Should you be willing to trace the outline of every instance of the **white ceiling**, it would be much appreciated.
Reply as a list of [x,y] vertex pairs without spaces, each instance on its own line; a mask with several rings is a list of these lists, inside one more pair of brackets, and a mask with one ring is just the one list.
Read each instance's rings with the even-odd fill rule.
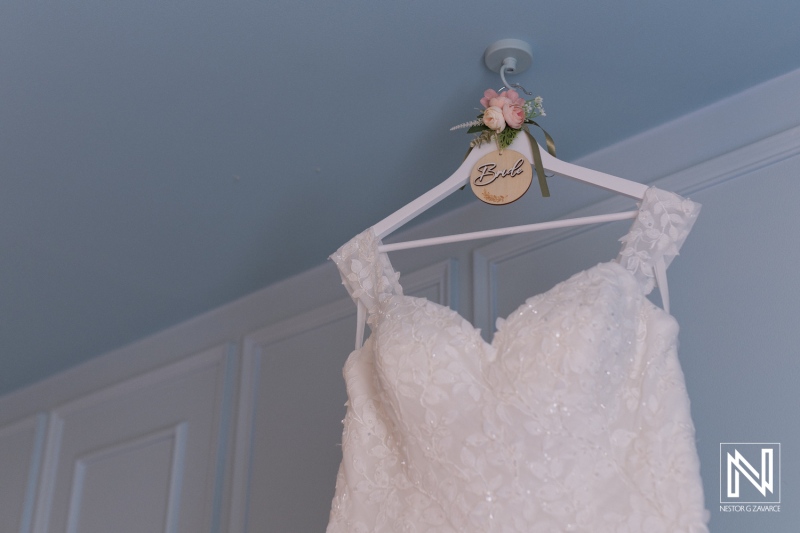
[[[800,66],[800,2],[789,0],[707,2],[577,1],[506,1],[377,2],[373,0],[237,2],[115,2],[88,0],[80,2],[4,2],[0,8],[0,273],[0,393],[10,391],[213,308],[320,263],[345,240],[417,196],[448,175],[463,154],[468,137],[448,127],[473,118],[483,89],[499,86],[498,77],[484,68],[481,53],[496,39],[512,37],[532,42],[534,67],[516,79],[544,98],[547,117],[541,122],[555,137],[561,158],[572,160]],[[469,201],[463,194],[441,210]]]

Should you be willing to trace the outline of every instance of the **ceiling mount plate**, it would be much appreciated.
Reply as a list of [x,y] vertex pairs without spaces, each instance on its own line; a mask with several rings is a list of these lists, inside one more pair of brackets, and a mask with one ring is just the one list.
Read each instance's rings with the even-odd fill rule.
[[525,71],[532,65],[532,51],[531,47],[527,42],[517,39],[502,39],[490,45],[486,50],[484,56],[485,63],[489,69],[495,72],[500,72],[502,66],[509,57],[513,59],[504,72],[511,74],[517,74]]

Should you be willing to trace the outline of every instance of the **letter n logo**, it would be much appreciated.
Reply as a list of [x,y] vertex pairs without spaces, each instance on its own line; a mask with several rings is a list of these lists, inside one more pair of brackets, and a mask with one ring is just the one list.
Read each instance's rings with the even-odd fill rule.
[[780,503],[780,443],[720,443],[720,503]]

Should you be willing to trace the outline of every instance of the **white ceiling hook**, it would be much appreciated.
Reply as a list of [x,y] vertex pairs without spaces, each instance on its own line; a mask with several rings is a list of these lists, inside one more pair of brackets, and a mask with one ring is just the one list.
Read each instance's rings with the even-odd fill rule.
[[517,64],[517,59],[513,57],[506,57],[503,61],[501,68],[501,72],[505,71],[506,72],[512,74],[516,72]]
[[516,69],[517,62],[516,58],[512,57],[506,57],[503,61],[503,63],[500,69],[500,76],[503,83],[505,87],[509,88],[512,86],[506,81],[505,74],[507,73],[511,74],[515,73]]
[[532,64],[532,51],[531,47],[527,42],[516,39],[503,39],[494,43],[487,48],[484,55],[484,59],[486,64],[489,69],[495,72],[499,72],[504,85],[509,88],[513,86],[505,80],[505,73],[516,74],[526,71]]

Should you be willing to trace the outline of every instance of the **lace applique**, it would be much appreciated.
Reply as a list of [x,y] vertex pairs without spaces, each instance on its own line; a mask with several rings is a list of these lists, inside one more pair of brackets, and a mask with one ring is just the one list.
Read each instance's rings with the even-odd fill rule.
[[639,213],[628,234],[620,239],[624,244],[617,260],[620,264],[633,273],[642,285],[645,294],[649,294],[655,286],[654,266],[658,259],[663,257],[666,268],[671,263],[688,235],[699,213],[701,205],[671,192],[651,187],[646,192],[639,209]]
[[387,254],[378,252],[379,242],[371,227],[352,239],[333,254],[331,258],[337,266],[342,277],[343,283],[356,304],[360,300],[366,307],[370,315],[374,314],[379,304],[393,295],[402,295],[402,289],[398,281],[400,274],[394,271]]

